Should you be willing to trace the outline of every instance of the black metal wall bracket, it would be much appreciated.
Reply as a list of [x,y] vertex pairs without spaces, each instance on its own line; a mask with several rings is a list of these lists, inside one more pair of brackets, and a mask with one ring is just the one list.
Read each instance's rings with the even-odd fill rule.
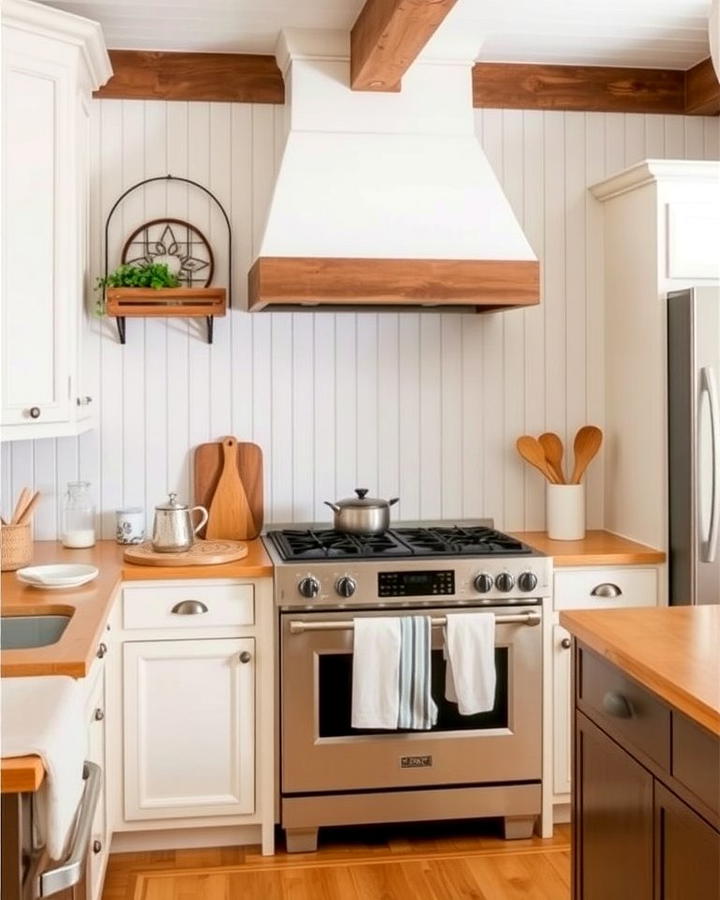
[[[226,224],[228,237],[227,307],[231,309],[232,297],[232,229],[229,217],[223,206],[215,195],[203,185],[191,179],[167,174],[167,175],[148,178],[134,184],[120,195],[111,208],[105,221],[104,234],[104,281],[109,273],[109,229],[111,221],[117,209],[130,193],[148,184],[160,181],[184,183],[197,188],[205,193],[215,204],[220,211]],[[116,316],[116,324],[120,343],[124,345],[126,341],[126,316]],[[207,344],[213,344],[214,328],[214,316],[206,316]],[[103,287],[103,304],[105,300],[106,287]]]

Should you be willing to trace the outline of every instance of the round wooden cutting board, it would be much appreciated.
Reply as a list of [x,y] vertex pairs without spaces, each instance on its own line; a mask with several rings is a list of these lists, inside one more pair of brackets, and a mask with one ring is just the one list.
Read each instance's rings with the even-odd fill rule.
[[170,553],[160,553],[153,550],[151,541],[142,544],[129,547],[124,551],[124,560],[137,565],[156,566],[175,566],[212,565],[226,563],[239,560],[247,556],[248,550],[247,543],[229,540],[197,540],[189,551]]

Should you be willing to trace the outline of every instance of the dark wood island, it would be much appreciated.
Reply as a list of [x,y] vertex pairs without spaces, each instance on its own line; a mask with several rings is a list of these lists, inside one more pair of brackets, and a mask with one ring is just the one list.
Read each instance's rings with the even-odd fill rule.
[[720,606],[573,611],[561,613],[561,624],[574,635],[573,890],[574,900],[720,900]]

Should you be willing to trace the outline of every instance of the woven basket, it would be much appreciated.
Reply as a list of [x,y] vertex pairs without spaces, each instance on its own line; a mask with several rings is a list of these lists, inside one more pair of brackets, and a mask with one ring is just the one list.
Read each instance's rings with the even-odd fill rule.
[[5,525],[0,528],[1,562],[0,567],[2,571],[13,571],[29,564],[32,558],[31,522],[19,525]]

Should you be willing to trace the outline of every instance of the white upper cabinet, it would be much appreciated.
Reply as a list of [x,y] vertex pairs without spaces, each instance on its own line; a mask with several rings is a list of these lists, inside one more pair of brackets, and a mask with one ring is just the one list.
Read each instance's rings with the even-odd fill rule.
[[2,149],[3,232],[2,283],[2,440],[71,435],[91,427],[92,391],[84,381],[80,361],[87,313],[84,302],[88,247],[89,119],[91,93],[109,79],[112,70],[98,24],[27,0],[4,0],[2,11],[2,82],[3,86]]

